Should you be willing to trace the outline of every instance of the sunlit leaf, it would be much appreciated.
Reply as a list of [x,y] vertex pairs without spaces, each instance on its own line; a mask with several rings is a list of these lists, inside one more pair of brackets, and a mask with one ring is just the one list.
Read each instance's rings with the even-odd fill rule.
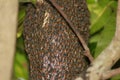
[[116,24],[115,26],[116,20],[116,13],[117,3],[113,1],[112,2],[108,2],[110,3],[106,6],[105,7],[102,12],[102,16],[101,14],[100,16],[92,26],[91,29],[91,36],[90,43],[97,43],[97,45],[95,49],[95,53],[94,57],[97,57],[102,50],[105,49],[112,39],[113,35],[114,37],[115,28]]
[[19,9],[18,20],[20,25],[21,21],[23,21],[25,14],[25,7],[23,7]]
[[96,2],[96,0],[86,0],[88,4],[91,4]]
[[20,6],[19,10],[18,19],[18,25],[17,34],[17,38],[21,37],[23,29],[23,22],[25,15],[25,8],[26,7]]
[[18,27],[17,34],[17,38],[21,37],[23,30],[23,24],[22,24]]
[[105,6],[103,10],[102,10],[100,14],[99,12],[99,16],[97,18],[93,18],[96,20],[91,26],[90,34],[92,35],[98,31],[102,28],[103,28],[103,26],[106,22],[109,17],[110,17],[113,12],[112,11],[111,5],[115,5],[113,4],[116,2],[113,1],[109,2],[107,6]]
[[20,78],[20,77],[25,79],[28,80],[28,74],[27,63],[26,56],[25,58],[24,54],[20,54],[19,51],[17,51],[15,61],[14,68],[15,66],[14,71],[14,73],[16,78]]
[[[97,0],[98,4],[101,6],[103,6],[103,7],[106,6],[108,3],[111,2],[112,0]],[[114,0],[113,1],[114,1]]]

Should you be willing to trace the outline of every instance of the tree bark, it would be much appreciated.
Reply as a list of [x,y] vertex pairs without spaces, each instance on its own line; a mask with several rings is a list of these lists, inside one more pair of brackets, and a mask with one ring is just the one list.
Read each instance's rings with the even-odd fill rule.
[[18,0],[0,0],[0,80],[11,80],[13,65],[14,56],[15,50],[16,34],[17,19],[18,9]]

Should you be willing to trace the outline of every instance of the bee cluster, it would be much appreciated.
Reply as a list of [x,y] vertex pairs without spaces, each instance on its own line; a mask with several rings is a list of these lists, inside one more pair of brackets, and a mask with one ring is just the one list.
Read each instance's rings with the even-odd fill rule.
[[[32,4],[29,4],[27,9],[26,11],[26,15],[24,23],[24,31],[23,33],[24,37],[25,49],[28,55],[30,68],[30,80],[72,80],[76,78],[82,71],[84,71],[87,66],[87,63],[84,57],[84,51],[81,44],[78,39],[78,38],[75,34],[69,27],[69,26],[62,16],[60,14],[47,0],[44,0],[37,3],[35,8]],[[85,0],[54,0],[61,8],[70,20],[74,25],[75,27],[73,28],[77,29],[82,36],[86,43],[88,42],[89,32],[89,23],[90,25],[89,18],[89,12]]]

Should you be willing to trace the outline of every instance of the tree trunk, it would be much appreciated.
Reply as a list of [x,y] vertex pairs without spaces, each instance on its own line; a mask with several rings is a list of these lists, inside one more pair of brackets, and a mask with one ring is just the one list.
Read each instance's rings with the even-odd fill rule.
[[10,80],[11,78],[12,71],[13,65],[14,54],[15,50],[16,34],[16,29],[17,19],[18,5],[17,0],[0,0],[0,80]]

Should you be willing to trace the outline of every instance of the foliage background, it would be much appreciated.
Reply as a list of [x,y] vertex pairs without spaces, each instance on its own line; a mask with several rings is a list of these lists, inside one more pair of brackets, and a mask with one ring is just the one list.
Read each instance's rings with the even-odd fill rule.
[[[90,20],[91,20],[90,30],[90,34],[89,47],[93,56],[96,58],[100,53],[103,49],[105,49],[108,44],[109,44],[111,40],[114,35],[116,23],[116,18],[117,4],[117,0],[86,0],[88,5],[88,6],[91,16]],[[18,22],[17,39],[16,52],[14,63],[14,69],[13,80],[28,80],[29,74],[28,69],[29,71],[28,66],[28,60],[24,49],[24,45],[22,33],[23,29],[23,21],[24,19],[26,6],[24,5],[23,4],[23,3],[30,2],[35,3],[35,0],[29,1],[31,0],[19,0],[19,7],[20,5],[19,9]],[[110,79],[111,80],[120,80],[120,75],[116,76]],[[118,67],[120,64],[119,62],[117,65]]]

